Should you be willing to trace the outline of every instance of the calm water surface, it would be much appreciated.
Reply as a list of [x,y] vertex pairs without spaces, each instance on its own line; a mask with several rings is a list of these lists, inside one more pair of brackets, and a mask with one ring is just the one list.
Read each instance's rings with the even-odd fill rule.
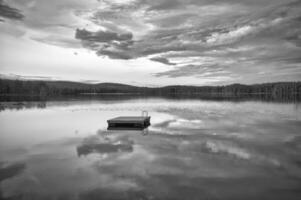
[[[9,103],[0,113],[0,199],[78,199],[82,200],[105,199],[177,199],[181,200],[210,199],[301,199],[301,105],[293,104],[254,102],[207,101],[197,100],[172,100],[149,98],[117,101],[109,100],[99,101],[56,101],[23,103],[19,104]],[[142,110],[148,110],[151,117],[151,126],[145,131],[108,131],[106,120],[121,115],[140,115]]]

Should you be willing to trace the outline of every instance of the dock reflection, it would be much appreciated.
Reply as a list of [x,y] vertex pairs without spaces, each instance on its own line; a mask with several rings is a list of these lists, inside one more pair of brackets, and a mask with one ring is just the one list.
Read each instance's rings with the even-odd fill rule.
[[[110,131],[138,131],[142,134],[140,135],[148,135],[149,133],[149,129],[147,128],[151,125],[148,125],[144,127],[108,127],[107,130]],[[109,131],[108,133],[110,133]]]

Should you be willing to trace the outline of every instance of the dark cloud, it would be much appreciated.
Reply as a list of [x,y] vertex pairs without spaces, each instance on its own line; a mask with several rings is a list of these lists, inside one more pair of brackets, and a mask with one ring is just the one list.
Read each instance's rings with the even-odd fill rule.
[[301,64],[301,56],[299,57],[288,58],[284,58],[281,60],[287,63],[300,64]]
[[104,188],[95,188],[97,189],[93,189],[80,193],[79,195],[79,199],[81,200],[85,200],[104,199],[124,199],[128,200],[137,199],[149,199],[149,196],[146,192],[138,190],[126,190],[121,192],[120,190],[107,188],[103,189]]
[[122,33],[120,34],[115,32],[107,31],[98,31],[96,32],[88,31],[84,29],[77,29],[76,31],[75,38],[81,40],[82,44],[86,47],[96,51],[97,55],[102,56],[108,56],[109,58],[116,59],[129,59],[133,58],[129,53],[128,55],[127,50],[133,45],[134,41],[132,40],[133,36],[131,33]]
[[125,52],[121,51],[113,51],[102,49],[98,51],[97,50],[97,55],[102,56],[108,56],[109,58],[116,59],[121,59],[125,60],[132,59],[133,57],[129,55]]
[[168,62],[170,61],[166,58],[162,57],[153,57],[155,58],[151,58],[150,60],[158,62],[169,65],[175,65],[175,63]]
[[300,30],[298,30],[293,33],[292,33],[285,37],[286,40],[294,44],[299,47],[301,47],[301,27]]
[[[16,20],[21,20],[25,17],[24,16],[21,12],[21,11],[15,8],[10,7],[9,5],[5,4],[4,0],[0,0],[0,16],[6,18]],[[0,20],[3,21],[5,20]]]
[[94,32],[88,31],[84,29],[76,29],[76,31],[75,38],[78,39],[86,41],[97,42],[103,42],[105,43],[113,41],[124,41],[131,40],[133,36],[131,33],[118,34],[118,33],[107,31],[100,31]]
[[180,5],[182,5],[180,1],[176,0],[166,0],[164,1],[154,1],[153,5],[152,5],[147,9],[150,10],[164,10],[177,9],[183,7]]

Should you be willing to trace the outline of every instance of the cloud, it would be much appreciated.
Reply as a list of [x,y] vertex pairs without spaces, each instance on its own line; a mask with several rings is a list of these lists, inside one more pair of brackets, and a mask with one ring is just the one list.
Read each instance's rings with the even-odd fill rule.
[[127,54],[126,49],[127,51],[132,44],[133,44],[133,39],[132,41],[133,35],[130,33],[119,33],[108,31],[95,31],[97,32],[88,31],[84,29],[77,29],[76,31],[75,38],[81,40],[83,45],[84,46],[93,50],[96,50],[97,55],[108,56],[109,58],[116,59],[131,59],[132,57],[131,55]]
[[225,69],[226,68],[217,64],[216,64],[214,65],[191,65],[181,66],[164,72],[156,73],[155,76],[159,77],[166,76],[172,78],[182,77],[189,76],[195,76],[201,78],[207,78],[216,77],[218,76],[219,78],[223,77],[227,77],[230,79],[233,74]]
[[[107,56],[113,59],[132,59],[144,57],[170,66],[169,70],[152,74],[156,77],[167,77],[171,78],[186,77],[191,77],[229,81],[244,81],[243,77],[248,76],[260,78],[257,74],[261,71],[272,71],[277,68],[288,71],[288,65],[298,64],[300,60],[300,13],[300,4],[296,1],[284,2],[276,0],[272,3],[268,0],[252,2],[248,1],[227,0],[222,3],[213,0],[199,1],[194,0],[180,1],[161,0],[156,2],[145,0],[133,1],[129,4],[110,4],[107,0],[102,10],[95,10],[91,20],[102,28],[98,31],[76,30],[77,39],[81,39],[83,46],[93,50],[100,56]],[[144,24],[143,28],[138,26],[141,32],[136,30],[137,24]],[[124,37],[124,33],[131,33]]]
[[124,41],[131,40],[133,36],[131,33],[118,34],[118,33],[107,31],[100,31],[94,32],[88,31],[84,29],[76,29],[76,33],[75,38],[86,41],[97,42],[105,42],[120,41]]
[[[83,19],[78,18],[75,14],[77,10],[84,9],[92,8],[99,3],[95,2],[65,0],[52,0],[51,3],[46,0],[9,0],[9,6],[17,8],[21,10],[25,17],[22,18],[22,24],[17,24],[13,22],[6,21],[6,27],[0,27],[2,32],[13,28],[15,29],[19,29],[26,33],[26,38],[28,38],[36,41],[61,47],[66,48],[72,48],[76,46],[79,46],[80,42],[75,40],[74,36],[74,32],[77,27],[81,27],[91,23]],[[0,2],[4,2],[3,0]],[[0,14],[2,14],[1,10]],[[78,43],[77,45],[74,43]]]
[[151,58],[150,60],[162,63],[168,65],[175,65],[175,63],[171,63],[167,58],[161,57],[153,57],[155,58]]
[[220,44],[231,43],[240,38],[249,34],[253,31],[254,28],[248,25],[246,26],[240,27],[234,30],[229,31],[224,33],[222,31],[221,33],[217,32],[212,33],[206,40],[206,43],[211,44]]
[[[5,4],[4,0],[0,0],[0,16],[6,18],[16,20],[21,20],[25,17],[24,16],[21,12],[21,11],[15,8],[10,7],[10,6]],[[1,19],[1,21],[5,21],[3,20]]]
[[[196,77],[213,76],[227,78],[233,80],[237,77],[243,77],[266,80],[264,76],[260,77],[256,75],[263,71],[280,75],[280,71],[273,71],[277,68],[290,74],[289,68],[293,68],[300,64],[301,42],[301,4],[299,0],[289,0],[285,2],[281,0],[227,0],[223,1],[211,0],[158,0],[154,1],[148,0],[130,0],[124,1],[116,0],[88,1],[54,0],[50,3],[46,0],[35,1],[29,0],[20,1],[16,0],[11,0],[10,5],[20,9],[27,16],[20,27],[27,37],[33,40],[66,48],[85,48],[90,50],[100,57],[104,56],[113,59],[121,59],[123,64],[131,65],[131,59],[147,59],[167,65],[168,71],[156,73],[151,72],[156,78],[175,77]],[[213,71],[203,70],[204,66],[219,66],[221,71]],[[245,79],[235,79],[240,82]],[[2,6],[4,1],[0,1]],[[5,31],[9,29],[1,28]],[[150,62],[155,66],[155,62]]]
[[98,51],[97,50],[97,55],[104,56],[108,56],[109,58],[116,59],[120,59],[127,60],[132,58],[131,56],[122,51],[113,51],[102,49]]
[[177,0],[167,0],[163,1],[155,1],[153,6],[152,4],[148,9],[149,10],[168,10],[181,8],[181,3]]
[[51,45],[53,45],[68,48],[80,48],[82,47],[79,41],[74,39],[74,38],[65,37],[56,35],[47,35],[49,36],[37,37],[31,37],[31,39],[36,41]]

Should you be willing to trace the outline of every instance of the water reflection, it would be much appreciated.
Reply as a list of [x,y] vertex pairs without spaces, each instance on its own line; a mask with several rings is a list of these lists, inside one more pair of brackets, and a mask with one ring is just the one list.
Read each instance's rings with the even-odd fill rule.
[[294,103],[296,107],[300,107],[301,98],[285,97],[281,97],[275,98],[270,95],[244,95],[236,97],[229,98],[225,97],[214,97],[203,96],[199,94],[191,95],[176,94],[160,95],[153,96],[149,95],[119,94],[111,95],[113,94],[100,94],[98,95],[85,95],[69,96],[51,97],[29,96],[6,96],[0,95],[0,112],[7,109],[14,110],[26,109],[35,108],[46,108],[46,106],[52,106],[73,105],[80,105],[84,102],[88,103],[99,102],[107,104],[116,104],[124,102],[135,101],[138,99],[142,100],[149,99],[181,100],[217,101],[224,102],[241,102],[256,101],[260,102],[283,103]]
[[112,138],[109,135],[105,134],[99,134],[97,135],[88,137],[83,139],[82,144],[80,144],[77,148],[77,153],[79,157],[83,155],[85,156],[92,153],[107,154],[107,153],[128,152],[133,152],[133,146],[134,142],[127,137],[126,136],[122,137]]
[[[7,174],[7,178],[1,181],[2,198],[29,199],[150,199],[188,199],[299,199],[301,180],[301,120],[301,111],[292,104],[265,103],[259,102],[231,102],[188,100],[145,99],[133,99],[120,102],[98,101],[48,102],[44,109],[5,110],[0,113],[1,132],[0,137],[0,161],[7,161],[11,163],[26,163],[26,167],[14,167],[17,176]],[[106,120],[119,115],[135,115],[146,108],[152,116],[152,125],[143,130],[107,130]]]
[[[0,186],[2,181],[12,178],[18,175],[24,171],[26,166],[24,163],[10,163],[12,164],[4,163],[0,163]],[[7,199],[13,199],[11,198],[5,198],[2,193],[2,188],[0,188],[0,199],[4,200]]]
[[36,102],[0,102],[0,111],[3,111],[7,109],[12,110],[19,110],[26,109],[37,108],[42,109],[46,108],[46,101],[40,101]]
[[127,133],[138,134],[142,134],[140,135],[145,136],[149,134],[149,132],[148,128],[126,128],[128,127],[122,128],[120,127],[116,129],[113,128],[108,131],[102,130],[98,130],[96,135],[88,136],[90,137],[85,137],[79,146],[78,145],[76,149],[78,157],[82,156],[86,156],[93,153],[103,154],[114,153],[126,152],[130,153],[133,152],[134,147],[134,142]]
[[114,127],[109,126],[107,129],[107,130],[122,131],[141,131],[141,134],[146,135],[148,134],[148,127],[151,125],[147,125],[142,127],[126,126]]
[[22,172],[25,168],[25,164],[23,163],[14,163],[10,164],[4,163],[0,163],[0,182],[1,182],[5,180],[13,177],[17,175]]

